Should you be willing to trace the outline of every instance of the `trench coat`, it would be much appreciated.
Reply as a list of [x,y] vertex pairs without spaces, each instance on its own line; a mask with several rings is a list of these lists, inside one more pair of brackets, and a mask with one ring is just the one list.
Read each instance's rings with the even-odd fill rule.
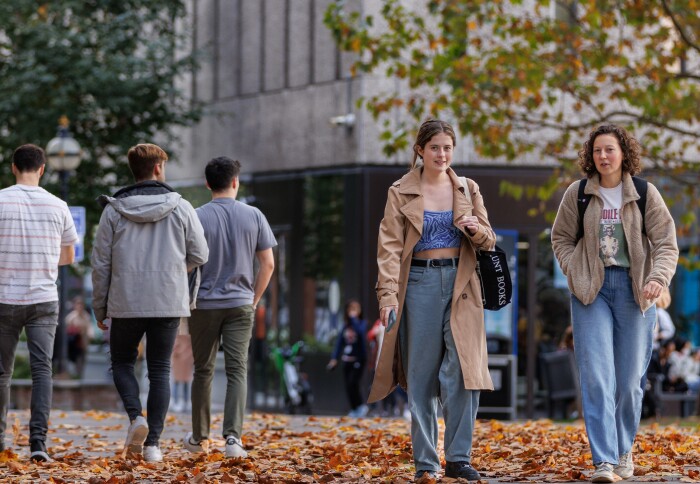
[[[417,167],[390,186],[383,220],[380,225],[378,241],[378,278],[376,290],[380,308],[393,305],[398,305],[397,323],[385,333],[368,402],[380,401],[398,385],[406,388],[406,378],[398,338],[399,329],[404,320],[403,310],[409,272],[414,247],[421,238],[423,226],[424,201],[421,191],[421,179],[422,167]],[[458,177],[450,167],[447,172],[453,184],[453,224],[466,235],[462,238],[459,255],[459,262],[453,290],[450,323],[458,354],[465,389],[476,390],[494,390],[488,369],[488,357],[484,324],[484,313],[479,279],[476,270],[476,249],[492,250],[495,244],[495,235],[490,225],[478,185],[472,180]],[[472,236],[461,229],[455,222],[465,215],[474,215],[479,219],[480,229]],[[465,184],[469,189],[469,194],[465,190]]]

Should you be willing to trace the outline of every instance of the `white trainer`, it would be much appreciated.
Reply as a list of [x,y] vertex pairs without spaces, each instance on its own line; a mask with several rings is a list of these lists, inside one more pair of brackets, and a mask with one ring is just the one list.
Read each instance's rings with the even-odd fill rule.
[[193,432],[188,432],[183,439],[183,444],[184,448],[190,452],[195,453],[200,453],[204,452],[201,442],[197,442],[193,441],[192,436],[193,438]]
[[613,465],[609,463],[603,462],[595,466],[595,470],[591,477],[591,482],[598,483],[610,483],[614,482]]
[[229,458],[246,458],[248,455],[244,448],[240,439],[230,434],[226,439],[225,455]]
[[623,479],[626,479],[634,475],[634,465],[632,455],[632,450],[620,456],[618,465],[614,467],[613,471],[615,474]]
[[145,446],[143,452],[143,457],[146,462],[161,462],[163,459],[162,452],[158,446]]
[[127,435],[125,443],[125,447],[129,452],[140,453],[143,451],[143,444],[148,434],[149,429],[146,419],[142,416],[137,416],[131,423],[128,429]]

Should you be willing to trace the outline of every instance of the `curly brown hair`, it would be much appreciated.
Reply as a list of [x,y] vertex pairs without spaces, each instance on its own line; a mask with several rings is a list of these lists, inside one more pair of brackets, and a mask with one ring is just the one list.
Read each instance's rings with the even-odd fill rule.
[[597,171],[593,157],[593,149],[595,140],[598,136],[607,134],[614,135],[617,139],[623,154],[622,165],[622,169],[623,173],[628,173],[633,176],[642,171],[641,153],[641,149],[640,145],[636,139],[622,127],[612,124],[599,126],[590,133],[588,138],[583,147],[578,153],[578,163],[583,173],[589,178],[594,175]]

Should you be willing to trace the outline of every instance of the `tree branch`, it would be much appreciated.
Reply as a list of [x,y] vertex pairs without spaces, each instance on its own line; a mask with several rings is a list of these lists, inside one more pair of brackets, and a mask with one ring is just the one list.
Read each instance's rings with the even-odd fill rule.
[[692,41],[686,34],[684,30],[677,20],[674,14],[671,10],[666,0],[662,0],[662,4],[664,11],[669,17],[673,23],[677,30],[679,34],[685,43],[696,51],[700,52],[700,46]]

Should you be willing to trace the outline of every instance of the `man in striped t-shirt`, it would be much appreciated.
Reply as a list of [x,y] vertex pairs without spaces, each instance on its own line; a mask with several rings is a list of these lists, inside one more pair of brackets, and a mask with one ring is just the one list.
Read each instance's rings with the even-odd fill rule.
[[58,320],[58,293],[56,283],[58,266],[72,263],[74,259],[74,245],[79,241],[72,217],[66,203],[38,186],[44,172],[46,160],[44,151],[38,146],[27,144],[16,149],[13,155],[12,171],[16,179],[16,184],[0,191],[0,357],[4,372],[0,376],[0,450],[4,449],[4,441],[14,359],[20,333],[25,330],[30,357],[30,366],[32,378],[31,415],[29,424],[31,459],[37,461],[49,461],[45,443],[52,400],[52,357]]

